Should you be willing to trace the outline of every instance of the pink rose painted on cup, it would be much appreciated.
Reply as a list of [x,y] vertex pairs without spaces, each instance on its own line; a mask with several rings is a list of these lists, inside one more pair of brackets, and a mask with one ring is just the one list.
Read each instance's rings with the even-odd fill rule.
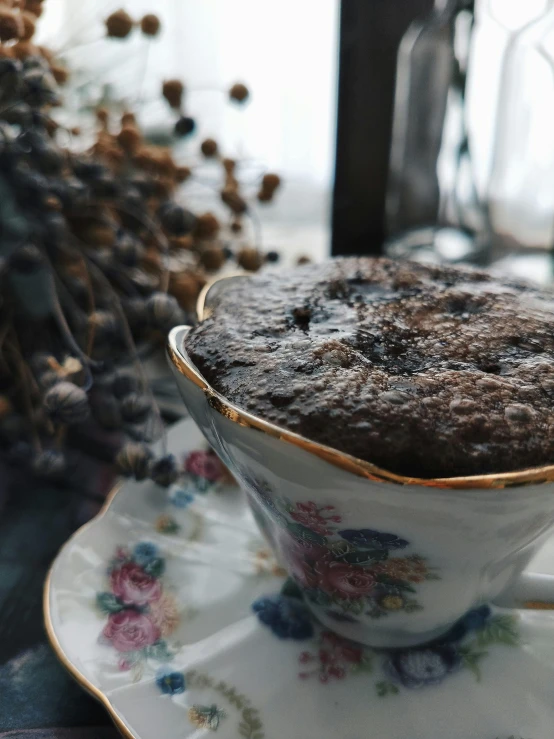
[[224,476],[224,472],[221,462],[214,452],[210,451],[197,450],[189,453],[185,460],[185,471],[189,474],[196,476],[211,482],[217,482]]
[[317,585],[325,592],[329,594],[336,594],[345,599],[356,599],[370,594],[374,588],[376,582],[374,576],[369,571],[353,565],[340,562],[329,558],[319,559],[315,566],[317,577]]
[[316,562],[327,554],[328,550],[324,547],[309,543],[295,538],[286,532],[281,532],[278,541],[278,545],[281,556],[286,568],[293,579],[300,585],[308,588],[316,586],[317,582],[317,577],[313,570]]
[[327,506],[319,507],[313,502],[310,501],[306,502],[300,502],[296,503],[296,509],[290,513],[292,519],[320,535],[331,535],[333,527],[329,524],[341,523],[341,517],[336,515],[334,506]]
[[111,614],[103,631],[103,635],[113,646],[119,652],[139,651],[150,645],[154,644],[160,637],[160,629],[149,619],[147,615],[131,609]]
[[162,586],[160,581],[147,574],[142,567],[133,562],[126,562],[120,567],[113,570],[110,576],[110,582],[113,593],[126,605],[132,605],[143,606],[160,598],[162,591]]

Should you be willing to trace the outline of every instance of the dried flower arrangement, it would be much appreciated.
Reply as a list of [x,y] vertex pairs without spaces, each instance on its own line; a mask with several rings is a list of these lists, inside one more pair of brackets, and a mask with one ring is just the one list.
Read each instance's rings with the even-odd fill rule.
[[[132,110],[123,110],[115,121],[113,110],[101,106],[95,111],[97,131],[92,148],[64,147],[60,141],[68,132],[56,119],[56,107],[62,104],[59,86],[68,82],[69,71],[49,49],[33,44],[36,22],[43,9],[43,0],[0,0],[0,454],[9,462],[26,464],[39,476],[62,478],[71,472],[71,450],[67,430],[89,424],[116,433],[115,466],[123,474],[169,486],[177,476],[176,462],[167,452],[155,457],[148,444],[163,434],[163,425],[140,361],[160,344],[171,327],[190,318],[197,297],[207,278],[231,260],[245,270],[258,270],[265,261],[278,261],[278,253],[262,253],[258,242],[232,250],[221,237],[225,227],[231,235],[242,232],[244,220],[253,217],[252,201],[242,193],[237,161],[222,156],[216,141],[208,138],[200,144],[202,157],[219,162],[222,175],[219,197],[230,213],[226,228],[213,213],[194,213],[181,204],[182,184],[194,177],[192,168],[176,162],[170,149],[145,140]],[[104,20],[106,37],[121,40],[136,32],[152,39],[160,33],[160,19],[151,13],[136,21],[121,9]],[[161,84],[161,93],[175,119],[171,125],[175,139],[191,136],[197,125],[184,109],[185,86],[174,78]],[[280,185],[279,175],[267,173],[258,182],[256,198],[261,203],[270,202]],[[230,100],[241,106],[250,96],[246,86],[237,82],[227,91]],[[69,133],[78,141],[79,131],[74,127]]]

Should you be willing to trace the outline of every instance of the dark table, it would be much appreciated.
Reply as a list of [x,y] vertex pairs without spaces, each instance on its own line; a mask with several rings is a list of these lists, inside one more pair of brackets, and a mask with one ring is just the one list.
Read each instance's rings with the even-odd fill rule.
[[113,739],[118,736],[107,714],[100,704],[82,690],[59,663],[49,645],[43,625],[42,606],[43,584],[50,565],[60,547],[74,531],[97,512],[113,482],[109,468],[101,463],[84,458],[79,466],[82,482],[70,488],[50,486],[0,462],[0,737],[36,739]]

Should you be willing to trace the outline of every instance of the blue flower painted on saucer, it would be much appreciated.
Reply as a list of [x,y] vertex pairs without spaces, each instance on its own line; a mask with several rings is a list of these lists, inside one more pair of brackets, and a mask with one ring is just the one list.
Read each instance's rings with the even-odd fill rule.
[[194,486],[185,484],[183,485],[176,485],[171,488],[169,494],[169,499],[172,505],[180,509],[186,509],[194,500]]
[[310,612],[301,600],[281,595],[260,598],[253,603],[252,608],[261,623],[269,627],[275,635],[282,639],[302,640],[312,637],[314,633],[314,628]]
[[149,565],[152,561],[158,557],[159,551],[157,546],[150,542],[141,542],[136,545],[133,551],[133,560],[142,567]]
[[481,662],[489,655],[488,648],[493,646],[514,647],[520,643],[516,615],[494,612],[486,604],[471,610],[463,617],[442,637],[426,645],[403,649],[372,649],[355,643],[317,625],[298,593],[286,585],[288,595],[279,595],[258,599],[252,606],[261,623],[269,627],[273,633],[281,639],[310,640],[311,648],[299,654],[299,663],[304,667],[298,676],[305,679],[315,676],[324,684],[361,672],[372,673],[378,670],[383,678],[374,683],[377,695],[383,697],[398,694],[402,688],[410,690],[427,688],[438,685],[451,675],[465,669],[473,673],[477,680],[481,679]]
[[156,684],[163,694],[172,696],[183,693],[186,687],[185,676],[182,672],[175,671],[165,665],[159,669],[156,674]]

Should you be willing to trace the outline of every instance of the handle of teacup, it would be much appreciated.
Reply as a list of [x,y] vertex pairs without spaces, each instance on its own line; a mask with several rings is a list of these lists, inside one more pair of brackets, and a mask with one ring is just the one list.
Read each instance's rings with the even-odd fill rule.
[[494,601],[495,605],[505,608],[535,609],[554,610],[554,575],[530,572],[524,572],[517,580]]

